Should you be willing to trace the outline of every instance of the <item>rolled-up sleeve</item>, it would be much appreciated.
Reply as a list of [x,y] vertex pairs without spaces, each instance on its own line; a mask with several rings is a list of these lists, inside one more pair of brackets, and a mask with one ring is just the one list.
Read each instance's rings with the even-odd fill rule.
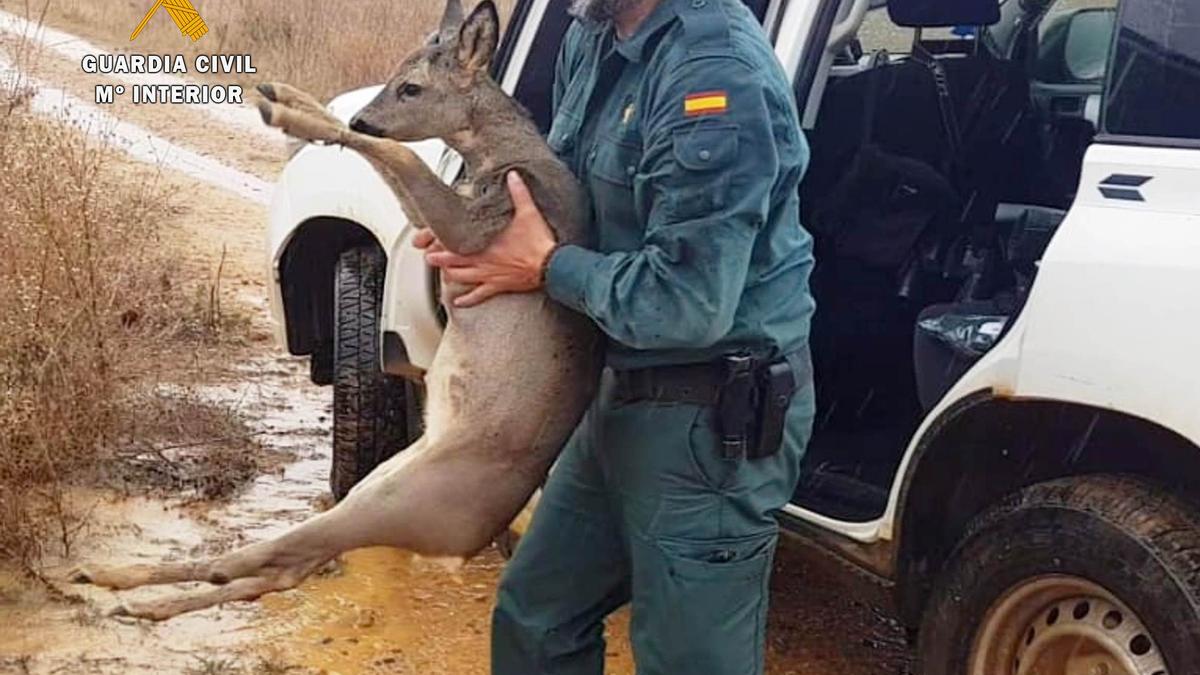
[[636,349],[708,347],[730,332],[746,281],[755,240],[769,213],[780,164],[773,133],[772,106],[767,88],[751,65],[731,54],[693,58],[673,69],[657,82],[643,123],[645,149],[638,172],[639,192],[650,196],[643,245],[639,250],[603,254],[576,246],[560,247],[549,264],[546,291],[556,300],[591,317],[611,338]]

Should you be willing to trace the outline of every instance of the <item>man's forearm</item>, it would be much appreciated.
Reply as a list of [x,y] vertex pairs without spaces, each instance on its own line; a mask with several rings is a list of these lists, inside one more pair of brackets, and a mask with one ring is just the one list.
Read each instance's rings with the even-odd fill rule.
[[546,292],[551,298],[591,318],[613,339],[630,347],[648,349],[708,347],[729,332],[740,296],[738,289],[744,285],[754,234],[747,228],[741,236],[701,236],[705,241],[688,242],[684,247],[694,255],[693,259],[681,261],[679,253],[669,254],[652,243],[637,251],[603,254],[577,246],[563,246],[551,258],[546,277]]

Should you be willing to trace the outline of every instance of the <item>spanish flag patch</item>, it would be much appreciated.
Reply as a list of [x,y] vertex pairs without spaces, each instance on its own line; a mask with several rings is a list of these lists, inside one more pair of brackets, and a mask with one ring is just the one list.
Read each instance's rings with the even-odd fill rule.
[[692,94],[685,97],[684,110],[686,116],[696,116],[722,114],[728,111],[728,98],[727,91],[711,91]]

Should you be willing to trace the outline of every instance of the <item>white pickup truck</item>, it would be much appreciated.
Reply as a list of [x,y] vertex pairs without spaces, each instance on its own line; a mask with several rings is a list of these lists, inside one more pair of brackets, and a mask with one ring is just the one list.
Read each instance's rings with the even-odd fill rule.
[[[816,429],[793,501],[779,514],[784,529],[830,552],[894,593],[896,608],[918,642],[922,675],[1153,675],[1195,673],[1200,666],[1200,186],[1200,0],[749,0],[791,76],[814,156],[802,190],[804,222],[818,240],[812,347],[820,402]],[[282,175],[270,219],[272,302],[281,341],[292,354],[311,356],[313,381],[334,386],[335,416],[333,490],[339,494],[419,431],[421,376],[437,349],[445,314],[438,305],[437,280],[410,245],[412,230],[392,193],[365,160],[348,149],[307,146],[297,152]],[[559,0],[519,0],[504,40],[495,75],[547,129],[552,65],[569,18]],[[461,162],[438,141],[417,144],[418,154],[450,182]],[[329,107],[347,120],[378,91],[368,88],[336,98]]]

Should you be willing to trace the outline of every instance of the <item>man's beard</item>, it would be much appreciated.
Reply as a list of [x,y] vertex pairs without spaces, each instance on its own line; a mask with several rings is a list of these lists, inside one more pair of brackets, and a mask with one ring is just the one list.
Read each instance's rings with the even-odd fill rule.
[[601,23],[611,21],[617,16],[626,10],[638,4],[641,0],[571,0],[570,12],[573,16],[595,22]]

